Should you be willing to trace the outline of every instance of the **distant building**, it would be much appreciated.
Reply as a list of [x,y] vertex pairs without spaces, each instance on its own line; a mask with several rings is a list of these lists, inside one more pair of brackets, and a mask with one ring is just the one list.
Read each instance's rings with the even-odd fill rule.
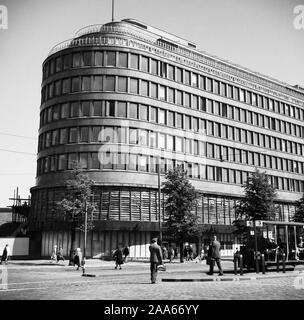
[[[55,205],[64,195],[64,186],[70,175],[73,160],[79,161],[85,171],[96,183],[94,190],[94,199],[98,212],[94,230],[89,232],[87,256],[108,256],[119,242],[130,245],[130,257],[147,257],[150,237],[158,232],[157,185],[157,158],[161,156],[161,173],[181,163],[188,171],[192,184],[202,193],[196,211],[203,231],[212,227],[217,232],[223,246],[223,255],[232,255],[237,242],[233,234],[231,225],[235,217],[234,205],[242,194],[241,185],[256,168],[266,171],[272,184],[278,189],[276,208],[277,219],[287,221],[294,215],[294,201],[300,198],[304,188],[304,142],[304,94],[302,90],[210,55],[197,49],[194,43],[134,20],[127,19],[117,22],[84,28],[78,32],[75,38],[57,45],[43,63],[43,73],[36,186],[31,189],[32,199],[31,213],[29,221],[31,234],[42,245],[34,250],[37,255],[50,256],[54,244],[63,245],[64,253],[68,254],[70,241],[69,226],[57,212]],[[83,233],[77,233],[78,246],[83,246]],[[199,242],[205,241],[203,234]],[[162,218],[164,209],[162,200]]]

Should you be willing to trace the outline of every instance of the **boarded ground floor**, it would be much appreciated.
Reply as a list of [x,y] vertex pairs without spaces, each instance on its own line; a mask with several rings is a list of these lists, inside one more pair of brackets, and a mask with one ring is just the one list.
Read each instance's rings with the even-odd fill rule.
[[[130,258],[149,258],[149,247],[151,238],[158,235],[155,231],[116,231],[92,231],[88,232],[87,237],[86,254],[87,258],[102,258],[107,259],[111,257],[114,250],[117,248],[118,244],[129,247],[130,253]],[[55,246],[63,248],[63,254],[68,257],[71,247],[71,235],[70,231],[62,230],[57,230],[53,231],[43,231],[41,241],[41,256],[46,258],[51,256]],[[217,234],[222,246],[222,256],[232,256],[238,246],[238,241],[236,236],[232,233],[223,233],[217,233]],[[190,241],[195,255],[199,254],[202,246],[209,241],[209,237],[207,234],[201,236],[199,239]],[[79,230],[76,234],[76,243],[75,247],[83,250],[84,246],[84,233]],[[176,248],[178,246],[174,241],[167,238],[164,233],[163,240],[163,245],[168,248],[171,245]]]

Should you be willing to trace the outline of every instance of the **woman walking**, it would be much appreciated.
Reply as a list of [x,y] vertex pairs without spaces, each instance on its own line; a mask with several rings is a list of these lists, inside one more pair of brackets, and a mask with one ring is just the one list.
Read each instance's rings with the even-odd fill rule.
[[124,263],[122,247],[120,244],[117,249],[115,251],[113,255],[113,257],[115,260],[115,268],[116,270],[119,265],[119,269],[121,269],[121,265]]

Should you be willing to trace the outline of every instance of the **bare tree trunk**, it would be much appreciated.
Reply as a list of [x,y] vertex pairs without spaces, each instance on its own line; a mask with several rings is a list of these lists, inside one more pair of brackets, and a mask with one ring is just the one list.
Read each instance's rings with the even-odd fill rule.
[[73,222],[71,228],[71,244],[70,251],[69,266],[74,266],[74,252],[76,244],[76,222]]
[[180,241],[180,263],[184,263],[184,258],[183,245],[183,241]]

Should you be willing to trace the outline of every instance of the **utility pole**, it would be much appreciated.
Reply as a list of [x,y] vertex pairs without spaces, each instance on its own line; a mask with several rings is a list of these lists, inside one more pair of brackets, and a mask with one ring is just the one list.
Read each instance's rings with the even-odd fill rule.
[[85,216],[84,233],[84,244],[83,261],[83,268],[85,269],[86,252],[87,238],[87,200],[85,200]]

